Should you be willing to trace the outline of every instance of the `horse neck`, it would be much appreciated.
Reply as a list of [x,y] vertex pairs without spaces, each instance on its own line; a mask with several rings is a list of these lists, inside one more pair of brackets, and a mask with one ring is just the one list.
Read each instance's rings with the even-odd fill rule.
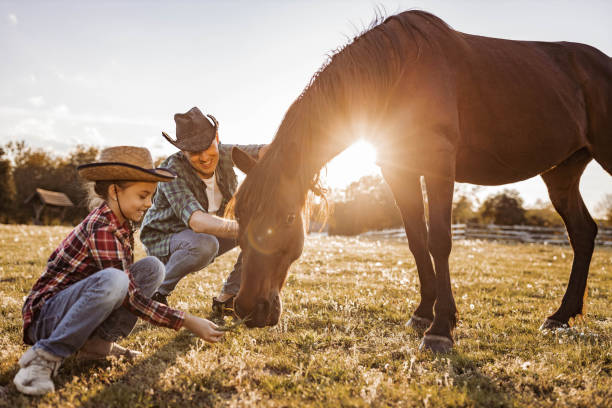
[[393,72],[383,79],[373,78],[372,73],[356,62],[360,60],[362,56],[338,55],[328,66],[316,75],[313,81],[298,99],[290,108],[279,128],[277,139],[281,139],[280,145],[285,146],[284,151],[293,151],[286,162],[287,168],[291,168],[293,159],[297,158],[300,164],[297,176],[307,190],[323,166],[365,134],[375,133],[388,102],[388,97],[391,93],[389,78],[397,74]]
[[339,126],[337,131],[330,129],[323,129],[319,124],[328,124],[338,122],[338,118],[330,114],[323,113],[315,114],[310,113],[306,114],[298,114],[298,118],[307,118],[307,122],[296,123],[293,132],[289,131],[285,136],[293,139],[288,144],[290,147],[289,158],[286,162],[287,168],[299,163],[297,168],[296,179],[301,181],[304,193],[312,187],[312,183],[325,165],[357,140],[359,136],[357,132],[349,132]]
[[349,134],[340,136],[340,132],[336,132],[332,135],[320,137],[319,140],[313,141],[313,149],[311,153],[311,158],[310,165],[305,166],[306,177],[312,177],[319,172],[326,164],[356,141],[357,141],[358,136],[354,131]]
[[[290,144],[296,151],[296,156],[300,159],[299,174],[300,179],[309,181],[314,179],[324,166],[336,156],[362,137],[362,133],[354,128],[354,122],[351,118],[357,113],[350,104],[345,102],[342,98],[319,91],[311,96],[310,104],[316,106],[323,105],[327,108],[309,109],[299,109],[294,113],[297,118],[287,136],[292,137],[294,142]],[[326,98],[324,102],[319,102],[317,97]]]

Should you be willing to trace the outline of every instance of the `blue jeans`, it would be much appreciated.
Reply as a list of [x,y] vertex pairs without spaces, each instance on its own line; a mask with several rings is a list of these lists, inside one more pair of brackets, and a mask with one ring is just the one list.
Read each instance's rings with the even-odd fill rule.
[[[105,340],[113,342],[120,338],[129,335],[136,323],[138,317],[121,305],[128,294],[129,278],[124,271],[113,268],[107,268],[79,281],[59,292],[45,302],[39,313],[28,329],[27,335],[34,348],[40,348],[57,356],[65,358],[79,350],[93,334]],[[165,272],[164,264],[154,257],[147,257],[131,265],[130,270],[136,284],[144,295],[151,296],[162,282]]]
[[[227,238],[220,238],[209,234],[193,232],[190,228],[173,235],[170,240],[170,255],[159,259],[166,264],[166,277],[157,292],[166,295],[172,292],[180,280],[187,275],[201,270],[214,261],[214,259],[237,246],[236,240]],[[241,255],[239,255],[233,269],[224,283],[222,293],[237,294],[240,287],[241,273]]]

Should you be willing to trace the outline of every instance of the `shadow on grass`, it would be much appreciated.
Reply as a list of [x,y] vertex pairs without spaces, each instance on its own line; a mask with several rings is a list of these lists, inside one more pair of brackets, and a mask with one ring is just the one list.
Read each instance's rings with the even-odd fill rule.
[[[64,404],[82,407],[137,407],[146,406],[163,407],[167,406],[196,407],[214,406],[236,394],[235,388],[224,385],[224,373],[213,374],[193,381],[173,380],[167,390],[156,389],[156,385],[161,376],[176,363],[178,357],[187,352],[197,339],[187,331],[181,331],[169,341],[149,355],[132,362],[126,362],[127,368],[123,375],[104,374],[104,370],[112,369],[113,364],[110,360],[92,361],[80,361],[71,357],[65,361],[57,377],[53,378],[56,391],[60,406]],[[0,376],[3,380],[0,384],[0,408],[7,407],[15,408],[20,407],[47,406],[50,399],[46,396],[30,396],[19,393],[11,381],[18,370],[17,364],[1,372]],[[87,384],[101,385],[101,390],[89,392],[80,389],[69,395],[62,395],[76,377],[83,378]],[[146,325],[139,325],[136,329],[146,329]]]
[[[212,406],[223,397],[228,398],[235,390],[231,389],[223,389],[222,383],[207,379],[199,382],[196,386],[192,384],[188,386],[173,383],[170,389],[161,391],[155,388],[159,377],[169,368],[175,364],[178,356],[187,351],[196,338],[186,331],[182,331],[162,347],[149,356],[136,360],[122,376],[112,376],[104,381],[107,385],[97,392],[93,392],[81,399],[80,407],[109,407],[152,406],[159,407],[179,405],[183,407],[194,406]],[[99,367],[100,363],[86,363],[74,362],[62,376],[62,381],[56,381],[56,389],[61,390],[75,376],[83,375],[90,368]]]
[[465,390],[468,397],[479,407],[511,407],[515,406],[512,396],[499,387],[496,382],[480,370],[480,363],[468,355],[462,353],[454,352],[450,359],[454,373],[453,377],[455,387]]
[[[101,391],[88,393],[81,390],[67,398],[70,406],[91,407],[183,406],[213,406],[235,394],[236,390],[223,384],[223,373],[198,379],[197,383],[187,386],[181,385],[162,391],[155,389],[155,385],[161,375],[176,363],[177,357],[187,352],[197,339],[184,329],[164,345],[150,354],[131,363],[125,363],[129,366],[123,375],[110,375],[104,378],[89,378],[98,375],[101,371],[113,367],[110,359],[93,362],[81,361],[71,358],[65,360],[57,376],[53,380],[60,404],[66,403],[66,395],[61,394],[75,377],[84,378],[88,384],[102,385]],[[15,408],[21,407],[46,406],[49,402],[49,396],[31,396],[20,393],[13,384],[13,379],[19,368],[15,360],[15,364],[3,366],[0,370],[0,408],[8,407]],[[130,336],[152,329],[152,325],[137,324]],[[17,278],[3,278],[0,282],[13,282]],[[218,320],[217,316],[210,313],[209,320]]]

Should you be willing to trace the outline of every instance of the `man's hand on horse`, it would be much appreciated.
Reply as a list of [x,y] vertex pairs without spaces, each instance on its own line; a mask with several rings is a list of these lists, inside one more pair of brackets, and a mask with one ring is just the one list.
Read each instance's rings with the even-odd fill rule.
[[258,159],[260,159],[265,155],[268,150],[270,145],[269,144],[262,146],[259,150],[258,155]]

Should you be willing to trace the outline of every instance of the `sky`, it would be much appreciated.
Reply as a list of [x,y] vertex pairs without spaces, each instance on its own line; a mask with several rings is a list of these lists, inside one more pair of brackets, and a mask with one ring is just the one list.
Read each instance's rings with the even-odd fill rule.
[[[62,155],[78,144],[105,146],[125,144],[147,146],[156,157],[172,154],[176,150],[160,136],[162,130],[174,135],[173,113],[185,112],[195,105],[220,121],[221,142],[243,144],[271,142],[285,112],[333,50],[344,44],[371,22],[379,9],[391,14],[409,9],[422,9],[436,14],[457,30],[473,34],[521,40],[570,41],[587,43],[612,56],[612,1],[385,1],[356,0],[286,1],[0,1],[0,144],[15,140],[25,140],[30,146],[43,148]],[[332,187],[342,187],[364,175],[378,171],[372,146],[358,143],[328,165],[328,184]],[[593,211],[604,195],[612,193],[612,177],[592,162],[582,178],[581,190],[588,207]],[[540,199],[548,202],[546,188],[540,178],[501,187],[489,187],[479,190],[482,197],[505,188],[518,189],[528,206]]]

